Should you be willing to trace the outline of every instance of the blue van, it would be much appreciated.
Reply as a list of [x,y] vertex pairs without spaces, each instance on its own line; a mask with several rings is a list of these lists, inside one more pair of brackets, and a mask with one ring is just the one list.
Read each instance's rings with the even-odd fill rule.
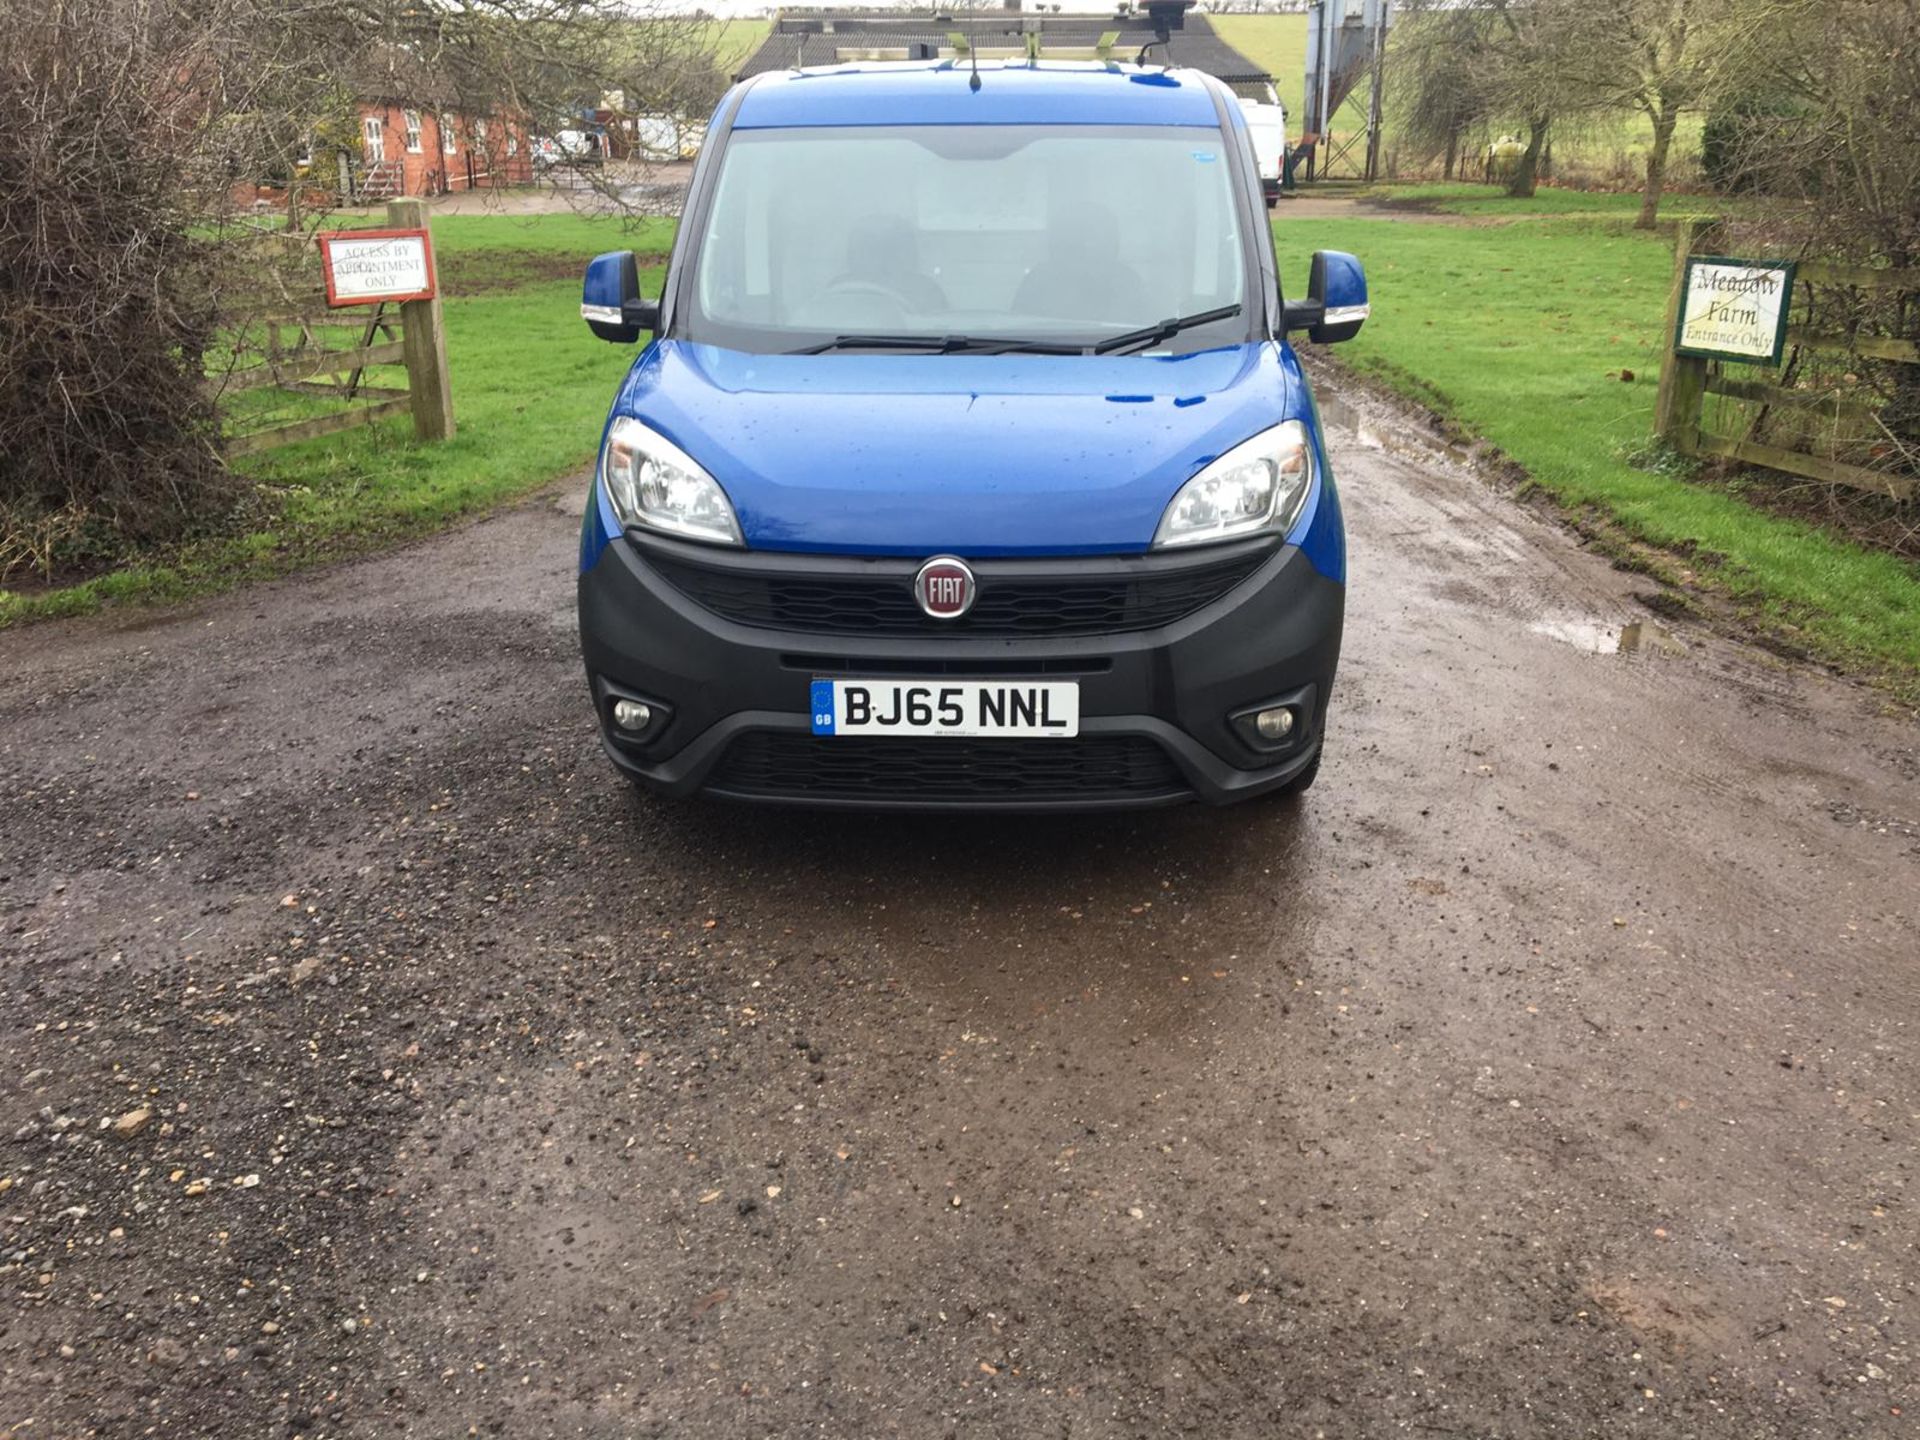
[[1102,62],[860,64],[760,75],[734,88],[718,107],[693,176],[660,299],[643,299],[632,253],[601,254],[588,267],[581,311],[595,336],[628,345],[650,335],[612,404],[584,522],[578,597],[581,644],[606,753],[628,777],[660,792],[851,808],[1103,809],[1303,792],[1318,772],[1344,620],[1345,534],[1314,400],[1286,336],[1349,339],[1369,314],[1362,267],[1343,252],[1314,254],[1303,299],[1283,299],[1260,182],[1240,105],[1223,84],[1201,73]]

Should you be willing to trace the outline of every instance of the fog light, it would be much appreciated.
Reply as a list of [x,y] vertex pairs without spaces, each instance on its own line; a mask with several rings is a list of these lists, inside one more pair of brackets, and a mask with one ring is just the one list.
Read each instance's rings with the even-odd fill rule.
[[626,731],[637,732],[645,729],[651,721],[652,710],[647,704],[620,698],[613,704],[612,713],[615,725]]
[[1259,711],[1255,717],[1255,728],[1261,738],[1270,741],[1285,740],[1292,732],[1295,722],[1294,711],[1289,707],[1275,707]]

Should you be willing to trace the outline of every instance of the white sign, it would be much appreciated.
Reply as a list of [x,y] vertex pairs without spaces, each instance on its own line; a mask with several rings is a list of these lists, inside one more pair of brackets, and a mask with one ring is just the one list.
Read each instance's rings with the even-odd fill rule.
[[1752,262],[1708,257],[1688,259],[1684,295],[1674,346],[1678,353],[1777,365],[1785,340],[1794,269],[1792,262]]
[[435,292],[435,277],[429,237],[424,230],[352,232],[334,232],[318,236],[325,268],[329,306],[340,306],[430,298]]
[[811,684],[812,730],[815,735],[918,735],[956,737],[1003,736],[1077,736],[1079,732],[1079,682],[925,681],[851,681],[816,679]]

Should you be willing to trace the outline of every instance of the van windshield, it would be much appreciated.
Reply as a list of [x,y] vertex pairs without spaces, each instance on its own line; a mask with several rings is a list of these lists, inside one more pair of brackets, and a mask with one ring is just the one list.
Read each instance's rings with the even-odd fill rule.
[[[1175,354],[1244,341],[1252,333],[1243,232],[1223,133],[1198,127],[972,125],[736,130],[729,136],[677,332],[695,341],[761,353],[832,349],[967,350],[1000,341],[1076,350],[1102,345]],[[1125,338],[1174,318],[1212,317],[1136,345]]]

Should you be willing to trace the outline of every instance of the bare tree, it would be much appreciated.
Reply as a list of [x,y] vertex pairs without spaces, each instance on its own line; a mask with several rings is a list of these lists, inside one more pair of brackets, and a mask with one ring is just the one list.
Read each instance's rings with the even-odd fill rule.
[[1534,194],[1555,126],[1577,119],[1595,103],[1591,95],[1566,84],[1567,58],[1588,48],[1595,15],[1590,0],[1408,0],[1409,24],[1402,27],[1427,54],[1421,66],[1429,82],[1416,91],[1416,103],[1429,111],[1412,117],[1416,131],[1445,134],[1464,106],[1475,121],[1511,124],[1524,135],[1522,152],[1506,181],[1508,194],[1523,198]]
[[210,245],[193,229],[198,210],[180,157],[207,127],[193,78],[203,36],[170,17],[131,27],[117,0],[56,0],[44,6],[8,0],[0,72],[0,470],[0,576],[25,564],[48,570],[57,554],[93,526],[140,539],[172,532],[193,511],[226,503],[235,492],[217,461],[214,415],[200,383],[199,364],[214,331]]
[[111,0],[0,0],[0,358],[0,578],[21,562],[48,567],[63,546],[166,538],[222,515],[242,489],[221,463],[221,436],[206,382],[206,357],[231,340],[234,312],[257,299],[264,279],[248,261],[264,250],[254,232],[232,223],[260,180],[286,179],[289,225],[302,222],[299,154],[333,126],[351,126],[356,94],[412,94],[423,110],[506,118],[535,136],[585,122],[618,87],[643,88],[661,69],[711,67],[711,27],[702,19],[646,9],[662,0]]
[[1731,164],[1751,188],[1769,196],[1775,220],[1818,241],[1820,251],[1906,267],[1920,264],[1920,140],[1916,139],[1916,115],[1920,115],[1920,0],[1826,0],[1814,22],[1804,27],[1767,77],[1765,88],[1777,101],[1731,117]]
[[1444,178],[1452,180],[1460,169],[1462,141],[1492,120],[1496,101],[1484,90],[1485,68],[1475,64],[1481,26],[1461,26],[1453,14],[1415,11],[1406,16],[1394,32],[1389,57],[1400,139],[1415,156],[1428,160],[1442,154]]
[[1657,219],[1679,121],[1686,113],[1704,111],[1784,54],[1818,11],[1817,0],[1418,0],[1397,45],[1414,96],[1409,131],[1434,149],[1434,140],[1456,132],[1463,117],[1524,127],[1526,144],[1509,183],[1510,194],[1531,195],[1548,137],[1556,125],[1595,121],[1629,107],[1644,114],[1651,128],[1639,225],[1649,229]]
[[[1815,23],[1803,28],[1769,80],[1778,103],[1750,109],[1732,119],[1732,162],[1749,190],[1761,195],[1760,213],[1779,242],[1807,253],[1908,269],[1920,265],[1920,141],[1916,141],[1915,116],[1920,113],[1920,0],[1826,0]],[[1893,444],[1915,464],[1920,456],[1920,365],[1860,366],[1864,374],[1882,370],[1887,402],[1878,416]],[[1920,342],[1920,295],[1892,291],[1875,299],[1864,294],[1855,302],[1860,309],[1836,327]]]
[[1645,115],[1652,128],[1638,228],[1652,228],[1657,220],[1678,123],[1683,114],[1704,112],[1796,44],[1806,26],[1818,23],[1815,0],[1594,0],[1563,20],[1565,39],[1559,53],[1561,82],[1586,110],[1603,111],[1628,105]]

